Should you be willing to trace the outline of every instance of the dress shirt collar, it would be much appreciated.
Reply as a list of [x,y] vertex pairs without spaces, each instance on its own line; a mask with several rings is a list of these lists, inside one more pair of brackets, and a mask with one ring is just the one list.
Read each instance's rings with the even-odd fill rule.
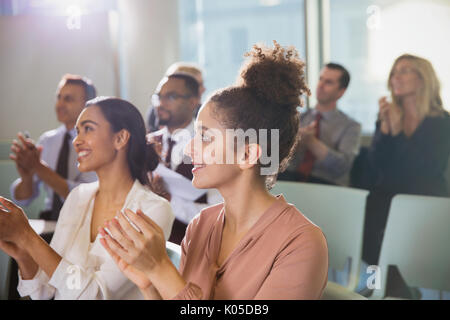
[[[320,112],[321,116],[322,116],[322,120],[328,121],[326,120],[331,120],[337,116],[339,112],[337,108],[334,109],[326,112]],[[312,115],[315,117],[319,111],[315,108],[313,109],[312,110]]]
[[57,130],[59,134],[60,133],[63,137],[67,131],[72,139],[73,140],[77,135],[76,129],[75,127],[68,131],[65,125],[61,125]]

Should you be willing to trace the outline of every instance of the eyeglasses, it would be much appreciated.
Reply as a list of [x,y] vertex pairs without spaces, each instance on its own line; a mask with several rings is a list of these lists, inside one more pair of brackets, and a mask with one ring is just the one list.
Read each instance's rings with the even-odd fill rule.
[[407,67],[397,70],[393,70],[391,74],[391,78],[392,77],[396,75],[402,76],[406,75],[410,73],[416,73],[416,70],[412,68]]
[[154,93],[151,97],[151,102],[153,106],[157,106],[161,104],[161,102],[165,101],[168,103],[172,103],[176,101],[178,99],[188,99],[192,97],[193,95],[188,94],[184,95],[182,95],[175,93],[169,93],[165,95],[155,94]]

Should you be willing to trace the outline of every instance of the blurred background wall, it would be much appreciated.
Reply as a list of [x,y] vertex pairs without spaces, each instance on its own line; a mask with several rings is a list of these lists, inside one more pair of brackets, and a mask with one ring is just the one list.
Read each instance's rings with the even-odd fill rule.
[[170,64],[179,59],[178,20],[178,1],[151,0],[85,1],[9,1],[1,0],[0,31],[0,141],[9,144],[19,130],[27,130],[33,138],[38,138],[43,132],[59,125],[54,112],[55,94],[58,83],[64,73],[71,73],[87,76],[94,82],[99,95],[118,96],[129,100],[139,108],[144,114],[149,102],[149,98],[165,70]]

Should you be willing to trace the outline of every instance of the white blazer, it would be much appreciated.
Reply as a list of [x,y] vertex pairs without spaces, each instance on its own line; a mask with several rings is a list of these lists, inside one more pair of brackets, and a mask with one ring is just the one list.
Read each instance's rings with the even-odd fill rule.
[[[99,241],[100,235],[91,244],[90,236],[91,219],[94,205],[95,195],[99,187],[98,181],[87,184],[81,184],[70,192],[62,208],[50,246],[63,258],[50,279],[40,268],[33,279],[27,280],[21,279],[19,271],[19,284],[17,289],[21,296],[29,296],[33,299],[79,299],[144,299],[139,290],[119,269]],[[123,209],[127,208],[134,211],[140,209],[161,227],[167,240],[170,234],[174,218],[169,202],[142,185],[136,180],[126,198]]]

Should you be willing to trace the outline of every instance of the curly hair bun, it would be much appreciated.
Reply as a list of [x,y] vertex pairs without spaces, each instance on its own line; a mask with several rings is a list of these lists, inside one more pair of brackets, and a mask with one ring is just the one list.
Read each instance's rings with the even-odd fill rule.
[[251,51],[246,54],[247,58],[241,69],[240,74],[235,85],[219,90],[210,97],[212,108],[212,115],[226,128],[247,130],[252,129],[259,130],[263,129],[278,130],[279,138],[276,144],[277,148],[272,150],[272,140],[270,139],[263,145],[263,154],[269,154],[278,153],[279,164],[276,172],[266,177],[266,183],[269,188],[274,183],[277,172],[281,172],[285,169],[295,150],[298,141],[300,116],[297,107],[302,105],[301,96],[305,94],[310,95],[310,91],[306,84],[304,71],[305,63],[299,59],[298,53],[294,47],[284,48],[274,41],[274,48],[269,48],[256,44]]
[[286,107],[295,110],[299,106],[303,105],[301,96],[305,94],[310,95],[310,90],[306,83],[304,70],[305,64],[299,57],[297,50],[293,47],[283,48],[274,40],[274,48],[269,48],[263,45],[254,45],[252,50],[244,55],[249,58],[241,69],[240,76],[237,81],[238,85],[252,90],[257,98],[266,104],[275,104],[281,107]]

